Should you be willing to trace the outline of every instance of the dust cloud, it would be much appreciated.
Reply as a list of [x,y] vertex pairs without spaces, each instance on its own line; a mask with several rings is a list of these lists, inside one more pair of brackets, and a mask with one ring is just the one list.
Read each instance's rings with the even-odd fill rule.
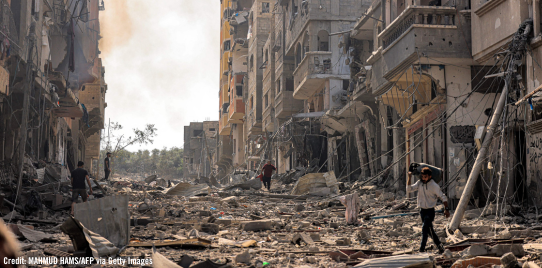
[[100,30],[102,38],[98,44],[103,56],[105,56],[117,47],[121,47],[133,36],[133,24],[132,19],[129,13],[129,7],[128,0],[111,0],[104,2],[105,10],[100,12]]

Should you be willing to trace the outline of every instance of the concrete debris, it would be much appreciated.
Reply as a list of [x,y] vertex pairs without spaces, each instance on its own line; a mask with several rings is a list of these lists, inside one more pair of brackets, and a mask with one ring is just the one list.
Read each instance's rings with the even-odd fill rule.
[[291,191],[291,195],[302,195],[306,194],[317,195],[321,195],[323,196],[331,194],[335,195],[339,194],[339,189],[337,181],[334,173],[335,172],[331,171],[326,173],[310,173],[300,178],[294,186],[293,190]]
[[474,257],[476,258],[465,259],[461,259],[456,261],[452,264],[451,268],[461,268],[482,267],[499,267],[501,264],[501,259],[497,257]]
[[158,253],[155,247],[153,247],[152,254],[152,259],[153,267],[168,268],[182,268],[182,267],[171,261],[162,255],[163,254]]
[[371,268],[369,267],[391,268],[410,267],[425,268],[429,268],[434,267],[434,259],[429,254],[425,253],[410,255],[405,255],[389,257],[377,258],[363,261],[363,262],[353,267]]
[[130,240],[130,216],[128,208],[129,198],[127,195],[114,195],[82,203],[76,204],[74,207],[74,218],[91,231],[101,235],[119,248],[128,244]]
[[247,249],[246,251],[245,251],[241,253],[236,255],[235,258],[235,262],[237,263],[241,263],[250,264],[252,258],[251,255]]
[[28,240],[32,242],[37,242],[39,241],[44,242],[52,240],[55,240],[53,235],[47,234],[43,232],[35,230],[32,228],[28,228],[23,226],[19,224],[17,224],[18,229],[22,235],[23,236]]
[[[74,219],[63,213],[50,210],[26,218],[16,210],[11,215],[20,223],[7,225],[10,230],[28,243],[20,248],[24,256],[114,256],[153,261],[155,267],[233,267],[395,267],[429,267],[433,264],[442,268],[476,266],[471,260],[500,264],[500,257],[512,252],[522,262],[527,259],[539,265],[542,254],[542,223],[536,220],[536,214],[523,216],[533,222],[529,223],[519,217],[511,217],[511,222],[505,225],[497,223],[487,215],[465,223],[454,233],[446,234],[445,227],[448,221],[437,211],[434,223],[435,229],[442,241],[451,240],[445,244],[446,250],[442,255],[429,242],[427,254],[415,254],[421,238],[421,225],[418,212],[410,206],[414,201],[403,194],[376,187],[363,187],[362,191],[345,192],[342,196],[330,193],[329,198],[287,190],[292,188],[313,190],[312,186],[305,187],[303,183],[272,181],[280,192],[269,192],[252,188],[210,188],[206,185],[175,181],[172,188],[161,189],[143,182],[144,177],[137,180],[131,179],[117,180],[101,185],[108,190],[108,196],[76,204]],[[322,187],[331,189],[335,186],[332,173],[318,173],[316,177]],[[304,176],[310,183],[312,172]],[[244,184],[248,181],[239,181],[233,185]],[[347,189],[354,184],[345,183]]]
[[511,252],[504,254],[501,258],[501,263],[503,267],[504,268],[519,268],[521,267],[518,262],[516,256]]
[[181,182],[176,185],[172,188],[169,189],[166,193],[166,195],[176,195],[189,197],[192,196],[201,195],[205,195],[209,194],[210,189],[208,185],[205,184],[193,185],[189,183],[185,183]]
[[249,190],[251,189],[258,190],[262,188],[262,183],[260,179],[258,178],[253,178],[245,182],[236,184],[233,185],[225,188],[224,190],[240,189],[245,190]]
[[99,258],[100,257],[110,256],[116,254],[119,250],[115,245],[103,237],[91,231],[86,228],[77,220],[73,218],[70,218],[63,223],[59,228],[70,237],[74,246],[75,252],[77,254],[89,257]]

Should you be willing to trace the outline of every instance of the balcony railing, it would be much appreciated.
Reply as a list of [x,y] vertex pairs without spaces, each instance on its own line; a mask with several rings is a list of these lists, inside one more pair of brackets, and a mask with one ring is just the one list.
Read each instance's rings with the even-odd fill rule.
[[318,74],[332,74],[332,69],[331,60],[332,52],[324,51],[314,51],[310,52],[307,52],[302,60],[294,71],[294,88],[298,87],[304,79],[311,75]]
[[379,36],[381,38],[384,50],[391,45],[410,29],[413,25],[436,26],[456,26],[456,9],[452,7],[428,6],[410,6],[399,15]]

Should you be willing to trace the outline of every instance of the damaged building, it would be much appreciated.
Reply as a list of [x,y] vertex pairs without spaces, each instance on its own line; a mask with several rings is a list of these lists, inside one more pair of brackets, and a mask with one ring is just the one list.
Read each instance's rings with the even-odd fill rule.
[[[66,181],[71,170],[75,169],[78,161],[84,161],[92,177],[100,176],[97,163],[99,156],[101,131],[104,127],[105,99],[107,88],[104,77],[105,69],[100,58],[98,43],[100,36],[99,13],[103,8],[98,0],[80,1],[39,1],[21,0],[19,1],[2,1],[0,6],[2,19],[0,69],[0,110],[0,155],[2,163],[1,181],[3,185],[14,190],[18,184],[24,187],[51,182]],[[7,195],[7,200],[16,197]],[[45,168],[47,172],[36,172]]]
[[191,122],[189,126],[184,126],[183,167],[183,177],[193,179],[209,178],[209,177],[213,171],[214,165],[216,162],[216,156],[215,152],[217,144],[219,121],[205,121],[203,122]]
[[[515,102],[539,88],[540,74],[539,62],[540,8],[537,1],[514,3],[507,1],[433,1],[425,0],[403,1],[357,0],[345,1],[225,1],[221,2],[221,27],[220,114],[215,171],[223,176],[257,170],[268,160],[272,160],[281,175],[299,169],[324,172],[333,170],[339,180],[373,182],[396,191],[404,191],[406,175],[413,164],[424,163],[443,169],[442,184],[454,207],[459,203],[472,171],[506,79],[503,74],[507,50],[520,25],[529,19],[533,21],[528,52],[512,68],[517,75],[507,84],[514,87],[515,96],[506,101]],[[536,92],[507,110],[506,135],[501,138],[501,130],[497,131],[488,149],[490,153],[481,171],[477,171],[472,203],[483,206],[505,196],[517,195],[514,201],[542,204],[535,192],[540,178],[537,164],[540,111]],[[510,177],[504,183],[501,169],[509,170]],[[496,179],[501,179],[500,183],[490,183]],[[502,191],[495,195],[489,192]]]

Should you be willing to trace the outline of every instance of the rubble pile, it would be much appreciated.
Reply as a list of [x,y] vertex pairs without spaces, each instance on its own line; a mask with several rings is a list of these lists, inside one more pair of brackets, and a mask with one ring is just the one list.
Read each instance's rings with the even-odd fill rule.
[[[23,257],[69,256],[119,259],[119,263],[94,264],[97,267],[341,267],[539,267],[542,254],[542,216],[510,206],[504,208],[503,217],[496,219],[497,209],[494,205],[468,210],[459,230],[452,233],[446,231],[447,219],[439,212],[433,224],[441,241],[446,241],[444,254],[438,254],[436,247],[429,242],[428,253],[418,252],[422,229],[414,198],[410,198],[400,191],[395,193],[372,185],[364,186],[337,181],[333,172],[288,175],[287,184],[276,176],[272,191],[262,190],[262,186],[245,176],[228,187],[216,187],[205,184],[164,181],[159,178],[145,179],[116,178],[111,181],[94,183],[95,194],[85,203],[76,204],[74,217],[69,216],[70,186],[62,183],[61,179],[38,186],[27,186],[21,195],[26,203],[18,201],[14,211],[7,201],[2,208],[3,218],[8,228],[20,241],[19,249]],[[35,211],[29,212],[24,208],[33,197],[42,203]],[[442,211],[443,205],[435,209]]]

